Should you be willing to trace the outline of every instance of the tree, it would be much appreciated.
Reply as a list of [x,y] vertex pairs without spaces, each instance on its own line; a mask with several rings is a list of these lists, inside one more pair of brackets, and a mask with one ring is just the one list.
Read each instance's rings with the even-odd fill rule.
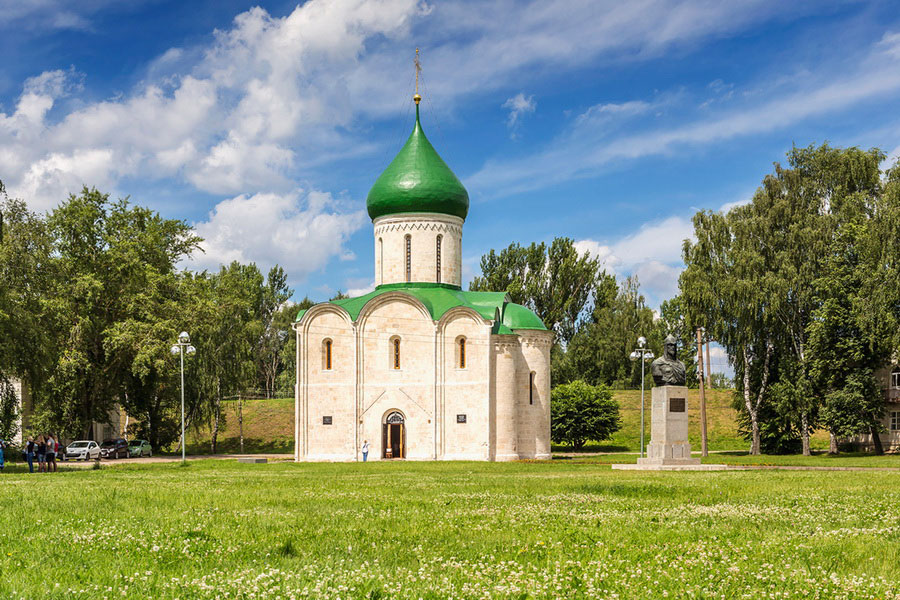
[[108,422],[110,411],[126,392],[125,382],[132,373],[135,350],[140,344],[134,337],[130,345],[112,337],[123,322],[153,322],[160,286],[171,279],[176,264],[198,247],[199,240],[184,221],[164,219],[148,209],[131,205],[127,199],[111,202],[107,194],[85,187],[79,196],[72,195],[49,215],[48,226],[53,238],[53,253],[50,265],[53,275],[46,305],[45,331],[55,352],[45,393],[41,395],[39,405],[46,423],[52,423],[61,433],[73,436],[87,435],[93,422]]
[[257,343],[256,351],[258,371],[263,382],[267,398],[271,398],[274,393],[278,376],[283,367],[282,360],[282,352],[290,337],[290,323],[285,323],[283,319],[277,319],[280,309],[284,307],[293,292],[287,285],[287,280],[284,270],[277,265],[270,270],[262,295],[259,315],[261,334]]
[[605,386],[592,386],[579,379],[567,384],[557,385],[551,392],[551,438],[554,442],[569,444],[576,451],[580,451],[588,440],[598,441],[605,440],[622,427],[618,404],[612,397],[612,392]]
[[0,242],[0,377],[14,377],[26,381],[33,390],[43,382],[51,355],[52,345],[47,343],[46,331],[45,306],[49,299],[49,287],[55,276],[51,262],[51,242],[44,219],[29,211],[23,201],[7,197],[0,181],[0,211],[3,215],[3,238]]
[[533,243],[526,248],[514,243],[497,254],[493,249],[481,259],[481,276],[474,278],[470,286],[471,291],[506,291],[514,302],[529,307],[542,319],[546,326],[557,334],[558,341],[564,345],[572,339],[582,320],[586,318],[599,299],[605,299],[615,287],[615,278],[604,271],[601,258],[577,251],[571,238],[555,238],[550,245]]
[[726,214],[700,211],[693,218],[696,241],[684,241],[683,256],[686,268],[678,279],[687,320],[692,323],[707,322],[707,328],[726,350],[735,366],[737,391],[750,422],[751,454],[760,454],[759,412],[767,391],[775,357],[776,324],[773,312],[769,309],[773,294],[768,268],[771,263],[770,249],[758,241],[763,227],[755,203],[734,208]]
[[651,349],[659,353],[663,336],[658,335],[658,330],[653,321],[653,311],[646,306],[644,298],[640,293],[638,279],[633,276],[626,279],[618,290],[614,287],[607,287],[601,292],[595,292],[594,305],[589,317],[564,349],[560,349],[553,357],[554,380],[559,383],[581,379],[593,385],[610,385],[619,384],[640,385],[640,363],[631,363],[629,356],[641,335],[648,337]]
[[20,412],[20,401],[10,380],[0,374],[0,440],[7,441],[13,438],[18,432],[18,419]]

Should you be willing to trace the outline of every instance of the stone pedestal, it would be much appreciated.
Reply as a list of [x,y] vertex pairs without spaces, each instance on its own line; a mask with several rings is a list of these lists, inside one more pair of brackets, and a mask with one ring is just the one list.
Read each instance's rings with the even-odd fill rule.
[[688,388],[683,386],[657,386],[652,389],[651,412],[651,439],[647,449],[646,458],[638,458],[638,465],[700,465],[700,459],[691,458],[691,447],[688,441]]

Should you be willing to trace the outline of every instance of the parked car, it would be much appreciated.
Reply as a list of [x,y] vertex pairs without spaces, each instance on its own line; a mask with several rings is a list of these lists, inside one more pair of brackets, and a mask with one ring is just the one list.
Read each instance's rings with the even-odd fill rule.
[[137,457],[152,456],[152,445],[146,440],[135,439],[130,441],[128,447],[130,457]]
[[99,460],[101,453],[101,446],[94,441],[82,440],[73,442],[69,444],[65,451],[65,458],[68,460]]
[[128,442],[123,438],[105,440],[100,447],[100,454],[102,458],[112,459],[119,458],[125,458],[129,457]]

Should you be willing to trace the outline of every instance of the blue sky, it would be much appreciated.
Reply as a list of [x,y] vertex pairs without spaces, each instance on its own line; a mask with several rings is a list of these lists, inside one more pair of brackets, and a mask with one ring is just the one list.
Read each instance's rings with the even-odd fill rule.
[[353,1],[254,4],[232,1],[0,0],[0,176],[11,193],[46,211],[84,183],[193,222],[208,242],[190,266],[209,269],[232,259],[284,265],[298,294],[324,300],[337,289],[359,292],[373,285],[372,236],[364,205],[368,188],[404,142],[412,126],[413,52],[419,46],[423,68],[423,126],[430,140],[470,190],[471,206],[464,237],[465,276],[476,274],[479,257],[489,249],[569,235],[585,250],[601,255],[616,275],[637,274],[652,306],[675,293],[682,240],[690,235],[690,216],[700,208],[717,210],[749,199],[760,180],[794,143],[877,146],[896,157],[900,151],[900,19],[896,2],[628,1],[543,0],[539,2]]

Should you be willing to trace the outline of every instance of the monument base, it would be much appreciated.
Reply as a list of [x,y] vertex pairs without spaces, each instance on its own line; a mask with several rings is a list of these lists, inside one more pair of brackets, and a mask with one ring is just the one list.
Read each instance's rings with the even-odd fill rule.
[[751,470],[752,466],[740,465],[712,464],[700,464],[700,461],[695,459],[697,463],[685,464],[615,464],[611,465],[613,470],[629,470],[652,471],[713,471],[736,470]]
[[652,389],[651,402],[651,440],[647,447],[647,457],[638,459],[638,465],[654,466],[696,466],[701,464],[700,460],[691,457],[691,446],[688,440],[688,388],[683,386],[657,386]]

